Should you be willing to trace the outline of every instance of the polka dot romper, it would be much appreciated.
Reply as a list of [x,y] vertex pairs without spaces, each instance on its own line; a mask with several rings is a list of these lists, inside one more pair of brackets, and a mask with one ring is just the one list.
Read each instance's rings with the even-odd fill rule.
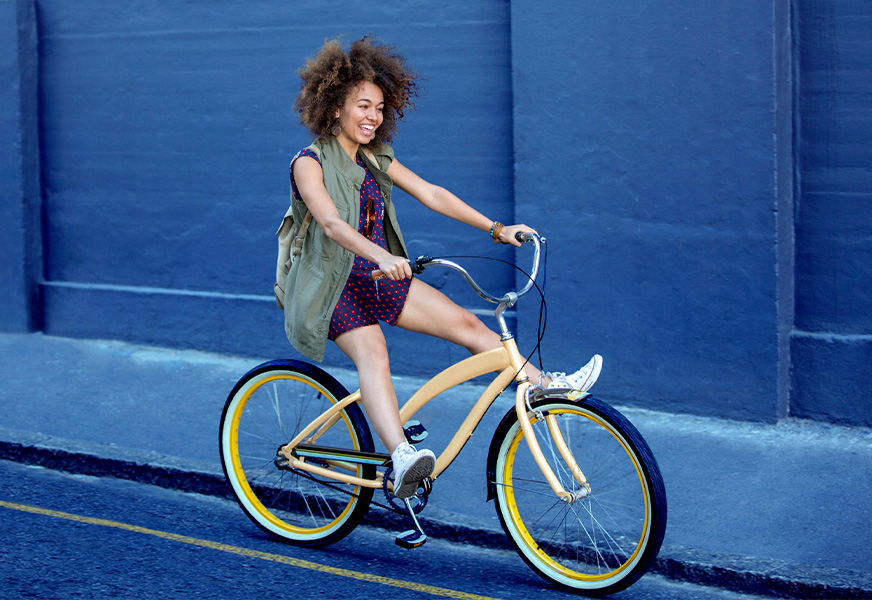
[[[355,260],[348,280],[342,292],[332,315],[328,335],[329,340],[333,340],[341,334],[356,328],[374,324],[379,320],[394,325],[402,310],[409,290],[411,279],[405,279],[394,281],[386,279],[373,281],[370,274],[379,265],[356,255]],[[365,176],[360,195],[360,210],[358,230],[362,235],[366,235],[367,217],[367,203],[372,201],[374,208],[373,213],[375,217],[369,239],[381,247],[386,249],[386,241],[383,222],[384,216],[384,202],[379,189],[372,175],[358,155],[356,159],[357,165],[365,169]],[[291,171],[291,181],[294,198],[298,201],[302,201],[295,183]],[[295,158],[306,156],[319,160],[311,150],[302,150]]]

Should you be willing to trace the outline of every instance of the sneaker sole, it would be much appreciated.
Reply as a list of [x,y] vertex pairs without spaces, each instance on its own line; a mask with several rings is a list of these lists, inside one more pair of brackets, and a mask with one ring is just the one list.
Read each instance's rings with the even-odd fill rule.
[[435,461],[432,457],[424,456],[410,466],[399,483],[395,479],[393,493],[396,498],[405,498],[413,496],[417,490],[419,482],[431,475],[435,467]]

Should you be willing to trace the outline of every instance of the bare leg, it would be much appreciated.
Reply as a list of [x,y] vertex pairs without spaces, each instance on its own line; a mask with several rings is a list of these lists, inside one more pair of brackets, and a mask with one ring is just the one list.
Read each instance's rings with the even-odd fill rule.
[[[395,325],[405,329],[426,334],[452,342],[468,349],[470,353],[475,354],[500,347],[501,343],[499,335],[487,327],[478,317],[455,303],[443,293],[414,277],[409,291],[404,308]],[[539,383],[540,371],[528,362],[524,369],[533,384]]]
[[337,345],[354,363],[358,370],[360,391],[365,410],[379,437],[390,453],[401,443],[405,441],[405,437],[400,419],[397,397],[392,381],[389,361],[385,338],[379,325],[370,325],[343,333],[335,339]]
[[[358,370],[360,390],[365,410],[379,437],[389,452],[406,439],[399,415],[399,407],[391,376],[389,359],[384,335],[379,325],[372,325],[345,332],[335,339],[336,344],[354,363]],[[440,291],[417,279],[413,279],[404,308],[396,323],[398,327],[440,338],[467,348],[471,353],[475,354],[500,347],[501,342],[497,333],[491,330],[475,315],[455,303]],[[528,363],[525,367],[525,372],[534,384],[539,383],[540,370]]]

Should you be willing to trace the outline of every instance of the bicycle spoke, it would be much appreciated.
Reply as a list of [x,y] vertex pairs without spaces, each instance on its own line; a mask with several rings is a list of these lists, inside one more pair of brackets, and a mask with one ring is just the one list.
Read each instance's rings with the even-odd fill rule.
[[[518,424],[505,432],[500,451],[501,460],[493,483],[501,518],[516,546],[536,571],[563,586],[576,590],[621,590],[640,575],[651,561],[650,554],[643,563],[642,553],[649,540],[646,536],[649,502],[641,468],[627,441],[600,416],[590,411],[582,404],[547,399],[532,408],[549,417],[558,428],[553,437],[545,419],[531,419],[531,429],[545,460],[561,485],[573,497],[567,502],[558,499],[537,464]],[[581,485],[579,471],[584,475],[585,485]],[[659,548],[662,532],[654,544]]]
[[[348,533],[360,520],[368,508],[373,489],[338,483],[332,479],[287,466],[280,468],[275,463],[277,449],[286,444],[338,399],[324,394],[323,389],[342,389],[338,382],[323,384],[298,371],[282,368],[291,361],[266,363],[262,371],[253,370],[246,385],[238,384],[238,401],[232,395],[222,420],[222,428],[231,427],[229,437],[222,431],[222,460],[229,478],[241,481],[233,488],[247,514],[264,529],[288,541],[308,545],[327,543]],[[368,428],[360,408],[353,404],[337,413],[335,423],[322,432],[321,442],[328,446],[371,452],[373,448]],[[349,473],[360,477],[375,477],[375,468],[357,465]],[[228,443],[231,453],[225,450]]]

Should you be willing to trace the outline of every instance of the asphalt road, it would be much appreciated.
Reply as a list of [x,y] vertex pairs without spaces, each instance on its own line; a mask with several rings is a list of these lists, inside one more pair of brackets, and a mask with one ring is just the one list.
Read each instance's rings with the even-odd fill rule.
[[[77,476],[0,460],[0,595],[5,600],[21,598],[134,598],[138,600],[185,598],[236,599],[260,597],[327,598],[372,597],[383,599],[452,598],[552,599],[574,597],[549,587],[512,552],[450,543],[431,538],[424,547],[409,552],[393,544],[393,532],[362,526],[345,539],[325,549],[302,549],[275,542],[261,533],[232,501],[185,493],[115,479]],[[705,588],[648,575],[617,597],[624,599],[725,599],[752,598],[716,588]]]

